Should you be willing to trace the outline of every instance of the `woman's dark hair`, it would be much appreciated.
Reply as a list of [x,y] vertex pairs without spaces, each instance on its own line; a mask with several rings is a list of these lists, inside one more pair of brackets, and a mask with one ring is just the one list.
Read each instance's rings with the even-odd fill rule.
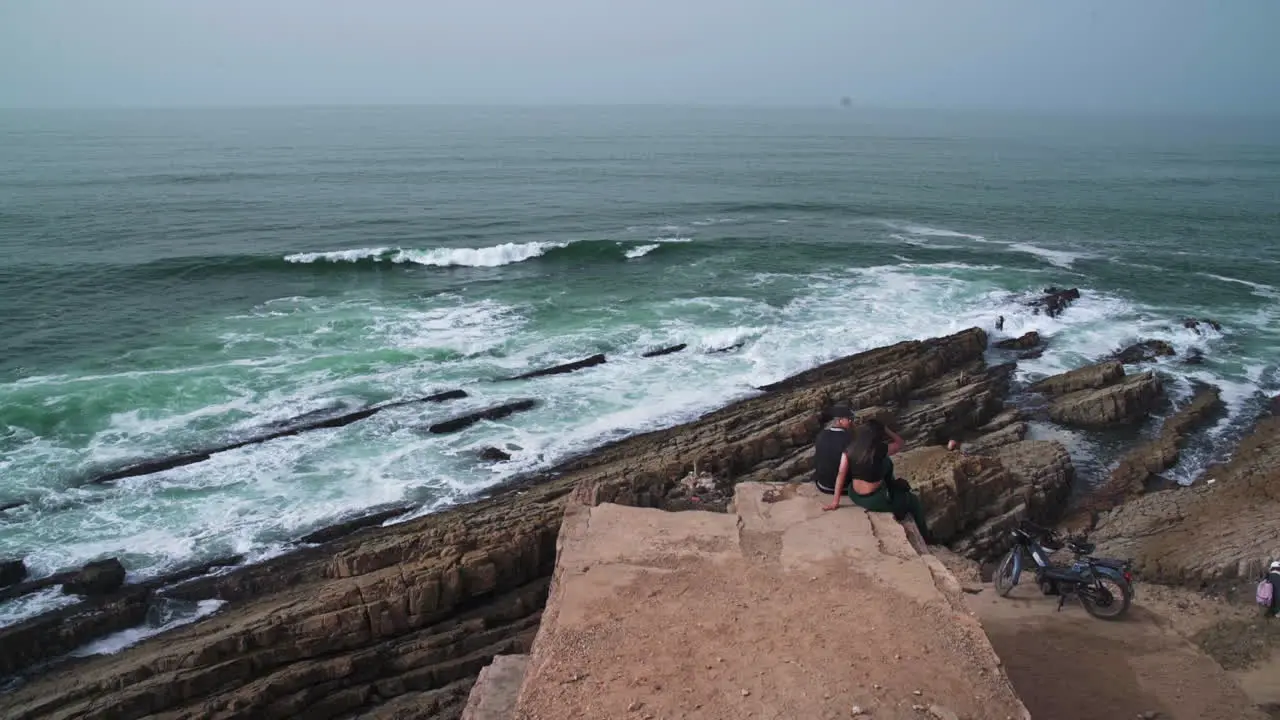
[[849,477],[866,480],[874,482],[879,479],[876,469],[877,463],[877,454],[883,444],[883,426],[879,425],[879,431],[870,424],[874,421],[869,422],[856,428],[853,439],[846,448],[845,452],[849,461]]
[[871,418],[865,421],[865,426],[871,429],[877,441],[887,442],[888,438],[886,427],[879,419]]

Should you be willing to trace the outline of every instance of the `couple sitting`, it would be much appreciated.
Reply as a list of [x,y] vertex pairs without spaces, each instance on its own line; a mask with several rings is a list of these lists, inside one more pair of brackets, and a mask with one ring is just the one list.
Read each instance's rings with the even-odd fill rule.
[[821,492],[834,495],[832,502],[823,510],[833,510],[839,507],[840,499],[847,489],[853,504],[871,512],[891,512],[899,520],[911,515],[926,542],[931,541],[921,503],[905,481],[894,477],[893,464],[889,457],[900,451],[904,444],[903,439],[876,419],[869,419],[855,426],[853,413],[847,405],[839,404],[832,409],[833,423],[820,434],[815,444],[813,481]]

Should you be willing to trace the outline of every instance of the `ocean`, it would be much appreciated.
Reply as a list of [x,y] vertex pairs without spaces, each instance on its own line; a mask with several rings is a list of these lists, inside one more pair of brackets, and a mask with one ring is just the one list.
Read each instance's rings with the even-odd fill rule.
[[[1247,427],[1266,397],[1280,392],[1280,124],[1268,119],[1097,117],[846,109],[841,108],[338,108],[0,112],[0,502],[29,502],[0,514],[0,558],[23,557],[35,576],[116,555],[137,580],[231,553],[267,558],[303,534],[368,507],[412,500],[428,513],[604,442],[691,418],[825,360],[887,344],[1007,321],[996,339],[1037,329],[1050,343],[1045,356],[1018,365],[1023,380],[1078,367],[1140,339],[1167,339],[1181,354],[1200,349],[1201,365],[1167,357],[1156,363],[1177,402],[1201,382],[1219,385],[1228,409],[1196,442],[1173,476],[1189,483]],[[92,473],[138,460],[236,440],[303,413],[348,410],[458,388],[470,397],[436,405],[405,405],[344,427],[313,431],[215,455],[205,462],[103,485],[83,484]],[[1080,465],[1081,483],[1095,482],[1118,451],[1118,440],[1039,425],[1034,434],[1066,440]],[[429,423],[514,398],[538,398],[538,408],[449,435],[423,433]],[[1024,300],[1050,285],[1080,287],[1083,298],[1056,320],[1030,312]],[[490,380],[604,352],[608,363],[576,373],[508,384]],[[0,626],[71,601],[55,590],[0,605]],[[475,457],[484,446],[504,448],[512,460],[493,464]],[[1222,331],[1184,329],[1185,316],[1218,320]],[[652,359],[640,353],[680,342],[687,350]]]

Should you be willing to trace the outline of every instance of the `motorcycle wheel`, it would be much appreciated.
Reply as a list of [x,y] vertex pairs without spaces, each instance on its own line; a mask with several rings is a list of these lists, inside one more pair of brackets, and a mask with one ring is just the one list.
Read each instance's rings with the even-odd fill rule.
[[1014,553],[1017,552],[1017,548],[1013,548],[1005,555],[997,566],[996,570],[992,577],[994,587],[998,595],[1005,598],[1009,595],[1016,584],[1013,577],[1014,569]]
[[1123,616],[1127,611],[1131,603],[1133,593],[1130,585],[1108,576],[1101,576],[1096,579],[1102,587],[1091,587],[1092,592],[1078,592],[1079,599],[1085,610],[1093,617],[1105,620],[1114,620]]

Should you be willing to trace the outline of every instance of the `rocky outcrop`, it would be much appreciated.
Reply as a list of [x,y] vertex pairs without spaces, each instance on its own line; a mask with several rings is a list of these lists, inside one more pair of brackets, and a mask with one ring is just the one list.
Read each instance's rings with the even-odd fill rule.
[[0,587],[5,587],[17,584],[26,578],[28,573],[25,563],[22,559],[16,559],[14,560],[0,560]]
[[481,449],[476,453],[477,458],[486,462],[504,462],[511,459],[511,454],[497,447],[488,446]]
[[647,351],[642,353],[641,357],[648,358],[663,356],[680,352],[684,350],[688,345],[684,343]]
[[1051,420],[1064,425],[1088,428],[1106,427],[1135,420],[1146,416],[1161,393],[1161,383],[1151,372],[1126,377],[1120,361],[1114,360],[1082,368],[1042,380],[1032,385],[1029,390],[1054,396],[1047,411]]
[[1117,361],[1109,361],[1093,365],[1087,366],[1041,380],[1031,385],[1028,389],[1032,392],[1044,393],[1053,396],[1060,396],[1083,390],[1102,388],[1115,382],[1125,376],[1123,365]]
[[1173,467],[1179,459],[1179,451],[1185,444],[1190,433],[1219,413],[1222,408],[1219,388],[1211,386],[1199,389],[1187,403],[1166,419],[1156,438],[1140,445],[1124,455],[1103,483],[1095,489],[1073,514],[1089,516],[1073,518],[1072,526],[1078,527],[1091,525],[1097,515],[1155,487],[1159,474]]
[[456,432],[484,420],[498,420],[509,416],[517,412],[523,412],[534,408],[538,405],[538,401],[534,399],[524,399],[487,408],[433,424],[426,428],[427,432],[434,434],[444,434]]
[[[986,334],[975,328],[942,339],[902,343],[837,360],[776,384],[769,391],[674,428],[634,436],[515,483],[491,498],[394,525],[370,527],[260,563],[159,590],[163,597],[187,601],[215,598],[228,603],[212,618],[162,634],[124,652],[47,670],[5,698],[7,717],[29,719],[75,716],[85,720],[125,719],[145,716],[243,718],[458,718],[476,674],[496,655],[526,652],[538,623],[555,557],[563,504],[570,493],[609,503],[666,508],[689,475],[708,475],[720,489],[748,479],[804,480],[824,409],[841,400],[859,408],[882,407],[896,417],[911,449],[986,425],[1000,415],[1009,370],[985,366]],[[0,629],[0,658],[9,672],[55,657],[33,642],[16,651]],[[998,458],[1005,471],[1043,460],[1053,453],[1008,450]],[[103,616],[124,627],[132,617],[123,611]],[[74,608],[64,621],[88,612]]]
[[1008,549],[1007,530],[1024,517],[1042,524],[1055,523],[1070,491],[1075,472],[1067,452],[1060,443],[1043,441],[1019,441],[991,449],[988,454],[964,454],[939,447],[927,447],[908,451],[893,457],[897,476],[907,479],[918,493],[925,508],[931,531],[939,542],[952,544],[954,550],[979,561],[989,560]]
[[62,589],[65,594],[74,594],[88,596],[103,596],[111,594],[120,588],[124,583],[126,575],[125,569],[119,560],[115,558],[110,558],[105,560],[93,562],[86,565],[75,575],[64,582]]
[[1075,301],[1081,297],[1080,292],[1077,288],[1064,289],[1050,287],[1045,289],[1042,296],[1031,301],[1027,304],[1037,313],[1042,312],[1052,318],[1057,317]]
[[1134,558],[1135,568],[1145,580],[1175,584],[1202,585],[1257,577],[1267,561],[1280,557],[1280,418],[1271,417],[1261,420],[1255,430],[1240,444],[1229,462],[1209,468],[1203,475],[1204,480],[1189,488],[1149,494],[1134,498],[1100,517],[1092,539],[1098,542],[1098,554]]
[[1049,409],[1049,417],[1059,424],[1087,428],[1107,427],[1140,419],[1146,416],[1161,393],[1161,384],[1153,373],[1147,372],[1139,375],[1129,376],[1118,383],[1101,389],[1081,391],[1064,396],[1053,401]]
[[537,370],[508,378],[505,380],[512,381],[530,379],[552,375],[568,373],[606,363],[606,356],[602,354],[597,354],[584,359]]
[[1189,318],[1183,319],[1183,327],[1189,329],[1193,330],[1198,334],[1203,334],[1205,327],[1211,328],[1217,332],[1221,332],[1222,328],[1221,324],[1215,320],[1202,318],[1203,319]]
[[424,403],[437,403],[468,397],[464,390],[450,390],[423,397],[407,399],[335,414],[333,409],[315,411],[287,420],[271,424],[269,432],[259,433],[243,439],[192,451],[131,463],[123,467],[89,477],[85,482],[89,484],[102,484],[128,478],[157,473],[209,460],[213,455],[321,429],[331,429],[346,426],[369,418],[386,409]]
[[1040,345],[1042,341],[1038,332],[1030,331],[1019,337],[1002,340],[995,343],[993,346],[999,349],[1014,350],[1029,350]]
[[1116,359],[1125,364],[1134,364],[1152,361],[1159,357],[1169,357],[1174,356],[1176,352],[1172,345],[1165,341],[1159,340],[1144,340],[1131,345],[1116,353]]

